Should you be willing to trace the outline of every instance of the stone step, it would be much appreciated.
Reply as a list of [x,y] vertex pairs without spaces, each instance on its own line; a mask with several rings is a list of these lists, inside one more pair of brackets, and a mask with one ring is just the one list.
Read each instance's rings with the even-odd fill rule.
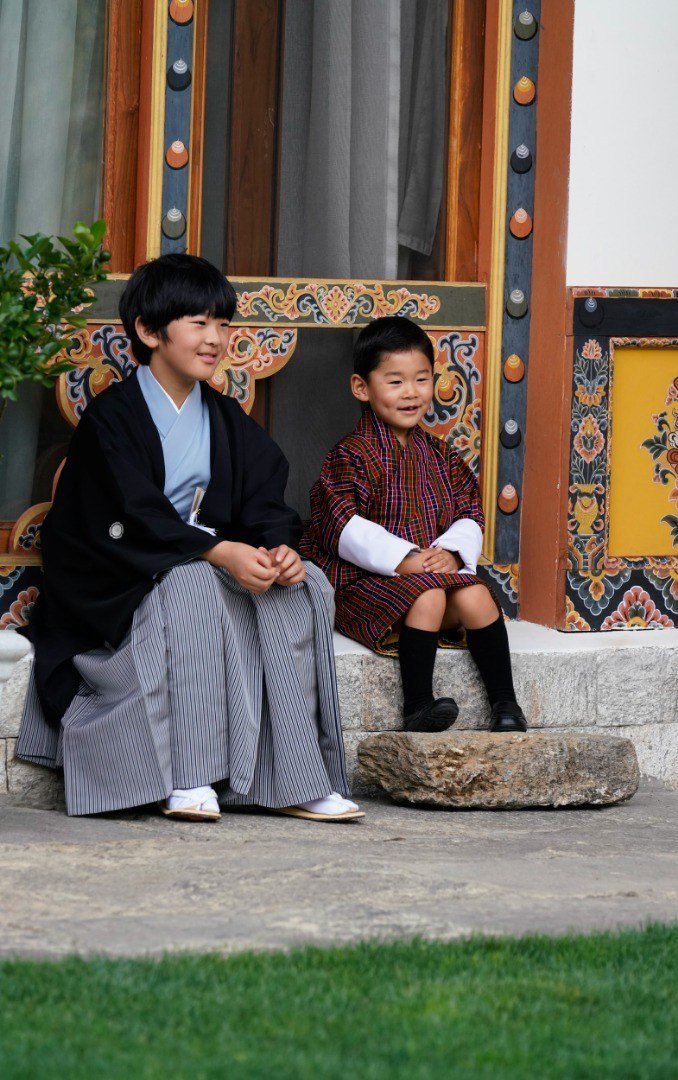
[[[678,629],[594,633],[563,633],[523,622],[508,623],[517,693],[532,729],[575,731],[583,735],[602,733],[630,738],[637,752],[641,773],[678,788]],[[335,653],[347,762],[358,793],[365,787],[357,772],[358,744],[372,733],[401,729],[402,694],[396,661],[376,655],[340,635],[335,635]],[[0,793],[9,792],[14,799],[29,800],[35,805],[60,799],[60,788],[48,771],[16,761],[13,752],[21,717],[31,660],[28,654],[16,663],[0,699]],[[490,717],[485,695],[469,655],[463,650],[440,650],[436,661],[435,690],[438,696],[455,696],[461,708],[455,731],[484,730]]]
[[[586,734],[604,733],[630,738],[636,750],[642,776],[655,778],[672,787],[678,787],[678,629],[592,633],[565,633],[517,620],[507,624],[513,664],[515,688],[532,730],[568,730]],[[347,758],[352,769],[357,767],[357,749],[367,733],[401,729],[402,696],[396,661],[379,657],[354,642],[336,635],[335,650]],[[454,696],[461,709],[454,731],[487,729],[489,715],[487,700],[471,658],[465,650],[439,650],[436,663],[434,689],[437,696]]]
[[487,809],[515,809],[531,807],[569,807],[613,804],[631,798],[638,789],[640,774],[635,751],[631,740],[605,734],[585,734],[542,730],[525,733],[505,734],[466,731],[431,734],[391,732],[365,737],[358,748],[359,779],[367,785],[377,785],[398,802],[443,808]]

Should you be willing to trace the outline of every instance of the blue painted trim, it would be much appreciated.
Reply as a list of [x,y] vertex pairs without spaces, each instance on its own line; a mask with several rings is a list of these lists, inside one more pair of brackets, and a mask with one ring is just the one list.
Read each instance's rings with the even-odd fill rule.
[[[512,289],[522,289],[528,301],[528,313],[520,319],[514,319],[504,311],[502,334],[502,364],[511,353],[517,353],[525,363],[525,378],[519,383],[510,383],[502,377],[500,401],[500,423],[502,427],[509,418],[517,421],[522,437],[519,444],[513,448],[499,444],[497,495],[507,483],[513,484],[522,500],[522,482],[524,457],[527,380],[529,373],[529,345],[533,238],[515,239],[509,231],[509,221],[516,210],[522,206],[533,218],[537,107],[539,96],[537,73],[540,33],[539,29],[535,36],[525,42],[513,35],[512,43],[508,157],[506,164],[508,177],[506,223],[505,290],[504,305]],[[512,515],[505,515],[497,508],[494,558],[497,563],[516,563],[519,555],[520,506]],[[518,105],[513,98],[513,86],[524,75],[535,81],[537,93],[533,103],[526,106]],[[517,174],[510,165],[510,157],[521,142],[532,152],[533,164],[529,171]],[[540,20],[540,0],[514,0],[514,21],[522,11],[528,10]]]
[[[164,144],[163,149],[163,173],[162,214],[163,218],[172,207],[177,207],[187,219],[188,213],[188,188],[190,163],[179,170],[170,168],[164,159],[167,149],[174,141],[181,140],[190,151],[191,99],[192,85],[181,91],[174,91],[166,84]],[[179,25],[168,19],[167,64],[168,70],[178,58],[185,60],[192,76],[194,20],[186,25]],[[163,234],[161,238],[161,253],[185,252],[187,244],[187,231],[178,239],[170,239]]]

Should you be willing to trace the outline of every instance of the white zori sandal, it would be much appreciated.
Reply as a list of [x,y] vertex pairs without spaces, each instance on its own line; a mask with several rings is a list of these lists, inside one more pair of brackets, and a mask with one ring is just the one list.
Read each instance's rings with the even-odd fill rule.
[[160,804],[161,811],[166,816],[189,821],[212,821],[217,820],[221,817],[217,794],[210,785],[191,789],[174,789],[165,802]]
[[307,802],[295,806],[276,808],[274,812],[290,816],[318,821],[341,821],[354,820],[365,816],[364,812],[359,810],[358,805],[333,791],[328,797]]

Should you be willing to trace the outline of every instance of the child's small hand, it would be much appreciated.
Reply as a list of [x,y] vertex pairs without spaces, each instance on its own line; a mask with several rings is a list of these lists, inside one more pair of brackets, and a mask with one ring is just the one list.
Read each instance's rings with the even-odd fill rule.
[[424,572],[424,557],[427,552],[415,552],[405,557],[396,568],[396,574],[403,576],[407,576]]
[[445,573],[455,573],[461,568],[463,564],[458,554],[439,547],[423,551],[424,561],[424,572]]
[[[277,581],[278,585],[288,586],[302,582],[305,578],[306,572],[300,557],[297,552],[285,545],[270,549],[267,553],[271,559],[273,566],[279,570],[279,576]],[[266,551],[262,547],[261,551]]]
[[408,555],[396,568],[396,573],[403,576],[425,573],[454,573],[460,569],[463,564],[459,556],[440,548],[432,548]]

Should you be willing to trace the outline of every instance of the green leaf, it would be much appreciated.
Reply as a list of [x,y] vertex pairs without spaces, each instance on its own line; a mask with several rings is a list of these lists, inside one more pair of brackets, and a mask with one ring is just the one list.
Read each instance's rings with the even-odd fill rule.
[[97,244],[101,242],[106,232],[106,223],[104,219],[99,219],[92,224],[90,231]]
[[83,222],[76,222],[72,237],[51,237],[41,233],[25,234],[0,249],[0,398],[14,398],[17,385],[26,379],[50,386],[59,373],[69,370],[74,365],[58,354],[76,340],[75,335],[87,325],[83,313],[73,314],[74,309],[87,307],[94,298],[90,285],[106,278],[105,259],[99,245],[105,231],[105,222],[98,220],[90,227]]

